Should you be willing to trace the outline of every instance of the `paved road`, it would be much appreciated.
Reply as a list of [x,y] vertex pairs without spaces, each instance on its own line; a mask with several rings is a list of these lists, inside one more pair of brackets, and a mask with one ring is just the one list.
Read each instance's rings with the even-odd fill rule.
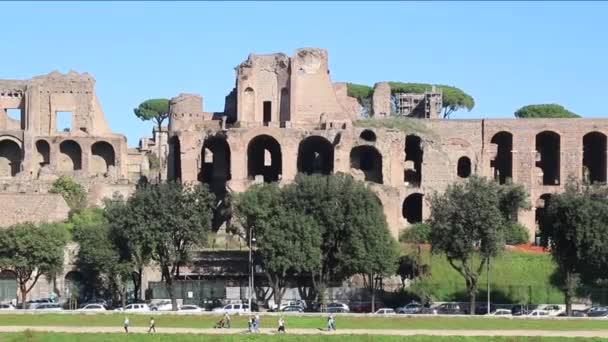
[[[351,334],[355,335],[370,334],[403,336],[420,335],[445,336],[522,336],[573,337],[608,337],[608,330],[565,331],[545,330],[438,330],[416,329],[341,329],[331,332],[323,331],[319,329],[287,329],[287,334]],[[124,333],[123,327],[87,327],[65,326],[0,326],[0,332],[21,332],[26,330],[42,332],[89,333]],[[174,334],[180,333],[201,334],[246,334],[248,331],[241,329],[208,329],[186,328],[166,328],[158,327],[156,332]],[[129,332],[138,333],[146,333],[148,328],[140,327],[132,327]],[[276,334],[276,329],[265,328],[260,330],[262,334]]]

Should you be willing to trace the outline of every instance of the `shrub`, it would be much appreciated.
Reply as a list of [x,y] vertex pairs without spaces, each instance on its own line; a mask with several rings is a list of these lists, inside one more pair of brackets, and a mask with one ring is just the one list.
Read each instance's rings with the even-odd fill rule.
[[430,231],[430,226],[425,223],[417,223],[401,231],[399,238],[399,242],[422,243],[428,243],[429,239]]
[[67,176],[61,176],[53,183],[51,188],[50,193],[61,194],[64,199],[70,208],[70,209],[74,210],[84,208],[87,206],[87,194],[83,186],[76,182],[71,178]]
[[514,245],[528,243],[529,241],[529,235],[528,231],[525,227],[518,223],[512,223],[505,231],[505,243],[509,245]]

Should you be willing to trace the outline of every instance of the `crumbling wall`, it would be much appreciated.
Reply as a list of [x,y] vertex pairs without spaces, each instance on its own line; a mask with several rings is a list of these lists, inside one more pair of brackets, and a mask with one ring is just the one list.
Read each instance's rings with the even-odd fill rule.
[[391,90],[390,86],[388,82],[379,82],[374,85],[374,89],[372,99],[372,116],[377,117],[385,117],[391,115]]

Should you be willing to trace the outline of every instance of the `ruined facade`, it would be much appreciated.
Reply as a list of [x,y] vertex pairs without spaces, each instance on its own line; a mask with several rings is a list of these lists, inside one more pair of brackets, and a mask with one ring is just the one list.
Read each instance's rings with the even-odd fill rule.
[[[436,115],[424,115],[430,119],[412,119],[402,128],[378,128],[378,121],[360,120],[357,99],[348,97],[343,83],[332,83],[329,72],[327,51],[315,48],[297,49],[292,57],[283,54],[251,55],[236,68],[236,86],[227,98],[225,112],[205,112],[201,95],[182,94],[172,99],[170,113],[168,178],[189,182],[205,182],[217,195],[232,191],[241,192],[257,182],[291,182],[298,173],[323,173],[347,172],[366,182],[381,200],[392,233],[396,237],[401,230],[428,217],[429,209],[425,196],[435,191],[442,191],[450,183],[477,174],[493,178],[502,183],[512,180],[525,186],[530,195],[531,210],[519,212],[519,221],[529,229],[532,239],[546,199],[553,193],[562,191],[568,177],[605,182],[607,170],[606,139],[608,119],[489,119],[451,120],[438,119],[440,108],[433,109]],[[373,96],[373,116],[380,118],[390,115],[391,91],[387,82],[376,83]],[[429,105],[438,106],[436,92],[429,91]]]

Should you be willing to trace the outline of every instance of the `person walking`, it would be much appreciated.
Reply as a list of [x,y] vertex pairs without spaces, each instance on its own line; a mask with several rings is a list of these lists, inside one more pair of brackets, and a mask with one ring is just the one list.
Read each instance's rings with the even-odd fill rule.
[[125,317],[124,322],[124,329],[126,333],[130,332],[128,330],[130,322],[128,317]]
[[279,318],[278,325],[278,333],[286,333],[285,328],[285,321],[283,317],[282,316]]
[[260,331],[260,318],[259,314],[256,314],[254,320],[254,328],[255,332],[259,333]]
[[155,334],[156,332],[155,325],[155,321],[153,317],[151,317],[150,320],[148,332],[149,334],[152,330]]
[[227,313],[225,313],[224,318],[224,326],[227,328],[231,328],[231,319],[229,314]]
[[253,323],[254,325],[254,320],[253,316],[250,316],[248,320],[248,323],[249,333],[252,333],[254,330]]

